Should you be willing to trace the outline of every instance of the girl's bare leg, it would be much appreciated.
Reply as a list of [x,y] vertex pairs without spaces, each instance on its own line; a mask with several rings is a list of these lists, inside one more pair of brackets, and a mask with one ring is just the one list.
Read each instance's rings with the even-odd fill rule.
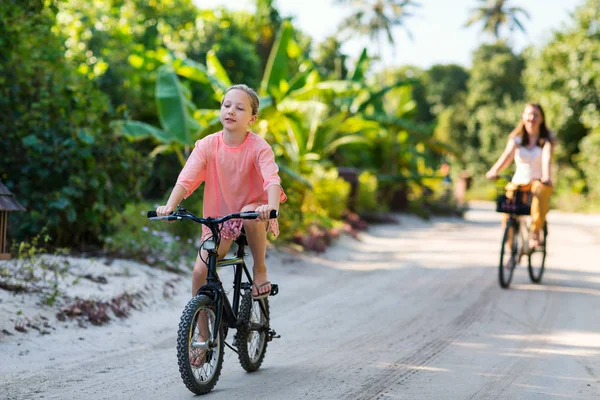
[[[199,288],[206,283],[208,270],[206,265],[202,260],[207,260],[208,254],[206,250],[202,249],[201,254],[202,258],[201,260],[200,255],[197,256],[192,275],[192,296],[195,296]],[[207,340],[209,336],[208,327],[208,317],[206,313],[201,311],[198,318],[198,336],[196,340],[202,342]],[[194,349],[190,351],[189,359],[191,365],[198,367],[203,364],[206,351]],[[230,248],[232,241],[230,240],[221,240],[221,243],[219,247],[219,259],[224,258]]]
[[[253,297],[262,294],[271,292],[271,286],[268,282],[268,277],[265,258],[266,258],[267,230],[267,226],[268,222],[255,220],[244,220],[244,229],[246,233],[248,244],[251,250],[254,262],[253,267],[253,279],[254,283],[252,293]],[[244,207],[241,211],[254,211],[261,204],[255,203]]]

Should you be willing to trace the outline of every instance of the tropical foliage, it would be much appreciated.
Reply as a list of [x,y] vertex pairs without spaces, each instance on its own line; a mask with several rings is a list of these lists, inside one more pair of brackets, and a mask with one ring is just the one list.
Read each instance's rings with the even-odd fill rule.
[[483,31],[493,35],[496,39],[500,39],[501,33],[501,28],[506,27],[511,32],[517,29],[524,33],[527,31],[521,18],[530,19],[529,13],[523,7],[509,6],[510,0],[478,0],[479,6],[471,10],[471,14],[465,26],[468,27],[474,24],[483,23]]
[[[395,44],[393,30],[404,25],[419,3],[411,0],[339,2],[352,18],[344,23],[345,32],[317,44],[277,10],[273,0],[257,0],[253,12],[198,8],[192,1],[97,0],[91,8],[83,0],[37,0],[26,2],[8,1],[0,4],[0,69],[1,139],[0,178],[29,212],[11,215],[10,237],[29,239],[46,227],[55,244],[77,246],[96,244],[115,252],[146,253],[136,219],[146,207],[163,201],[196,141],[220,129],[218,109],[224,92],[230,84],[244,82],[257,89],[261,97],[259,119],[252,129],[270,141],[290,199],[281,222],[283,240],[311,243],[317,239],[303,235],[313,231],[327,242],[348,218],[347,197],[358,212],[433,208],[430,192],[441,188],[439,166],[449,161],[454,179],[463,168],[478,178],[498,156],[526,101],[538,101],[545,107],[549,125],[559,137],[557,199],[575,193],[587,201],[600,198],[600,183],[594,172],[598,162],[600,116],[598,112],[599,0],[584,0],[567,24],[543,46],[518,53],[503,39],[503,27],[523,30],[526,13],[514,1],[477,2],[470,23],[480,22],[497,40],[474,49],[472,67],[438,64],[425,69],[407,65],[374,72],[372,65],[380,54],[364,50],[355,60],[341,51],[348,36],[366,36],[380,44]],[[357,191],[341,178],[338,169],[352,167],[359,175]],[[194,236],[194,231],[169,226],[168,233],[183,240]],[[195,194],[185,205],[196,212],[200,210],[203,196]],[[352,215],[352,227],[360,226]]]
[[357,36],[366,36],[378,45],[378,56],[381,57],[383,37],[391,45],[395,45],[395,39],[392,31],[394,27],[402,27],[410,37],[411,34],[406,25],[406,19],[413,16],[412,9],[420,6],[420,3],[412,0],[361,0],[357,1],[341,0],[335,0],[338,4],[343,5],[350,4],[352,7],[352,12],[340,23],[339,28],[340,32],[348,37]]

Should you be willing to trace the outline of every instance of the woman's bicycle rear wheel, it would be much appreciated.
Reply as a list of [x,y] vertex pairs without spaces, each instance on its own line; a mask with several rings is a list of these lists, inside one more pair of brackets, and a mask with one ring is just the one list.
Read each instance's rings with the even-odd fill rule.
[[[185,307],[180,321],[177,339],[177,355],[180,374],[187,388],[195,394],[205,394],[212,390],[218,381],[222,367],[224,338],[222,330],[215,326],[217,310],[211,299],[203,294],[192,298]],[[216,343],[209,343],[215,329],[219,329]]]
[[247,291],[242,298],[238,317],[241,322],[236,333],[236,343],[238,350],[238,355],[241,366],[248,372],[253,372],[259,369],[265,356],[268,342],[269,322],[269,308],[268,297],[257,301],[252,300],[251,291]]
[[540,283],[544,272],[545,264],[547,243],[547,239],[548,233],[547,224],[545,224],[543,229],[542,236],[542,246],[532,249],[528,257],[528,269],[530,278],[532,282],[536,283]]
[[499,271],[499,283],[502,288],[508,288],[512,279],[513,273],[517,263],[518,255],[518,237],[519,233],[518,228],[518,222],[510,218],[507,222],[502,241],[500,256]]

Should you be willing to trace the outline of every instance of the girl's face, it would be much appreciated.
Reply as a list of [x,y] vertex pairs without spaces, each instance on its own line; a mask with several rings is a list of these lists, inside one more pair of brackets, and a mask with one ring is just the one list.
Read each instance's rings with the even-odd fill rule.
[[223,100],[220,115],[220,120],[226,130],[231,131],[236,131],[245,132],[248,126],[256,121],[256,115],[252,115],[252,109],[249,95],[244,90],[234,89],[228,92]]
[[525,109],[522,116],[522,120],[525,127],[528,133],[537,133],[542,122],[543,122],[543,118],[539,109],[534,106],[528,105]]

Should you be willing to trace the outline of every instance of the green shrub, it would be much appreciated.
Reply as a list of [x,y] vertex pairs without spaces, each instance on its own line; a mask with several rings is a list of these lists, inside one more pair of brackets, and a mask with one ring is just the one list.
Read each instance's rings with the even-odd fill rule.
[[323,215],[335,220],[341,219],[343,212],[347,210],[348,198],[350,191],[350,184],[338,176],[337,168],[326,169],[320,166],[315,166],[310,180],[313,185],[313,189],[309,194],[307,201],[312,202],[311,206],[315,215]]
[[168,270],[180,270],[182,263],[191,268],[195,257],[194,242],[193,238],[185,238],[173,233],[178,226],[189,225],[199,226],[191,222],[185,225],[185,221],[169,224],[159,221],[148,221],[147,216],[147,211],[155,209],[157,205],[150,202],[130,203],[120,214],[116,215],[108,222],[113,233],[105,238],[105,250],[115,256],[136,260]]
[[106,231],[106,220],[121,209],[126,202],[136,198],[150,171],[146,158],[122,139],[117,138],[107,129],[111,111],[107,97],[83,76],[79,75],[64,57],[64,40],[52,31],[56,16],[56,9],[51,2],[33,1],[26,7],[13,2],[3,3],[0,7],[0,49],[3,61],[0,65],[0,127],[1,136],[0,179],[29,211],[15,214],[11,228],[11,236],[21,239],[33,236],[46,225],[55,245],[72,247],[97,242]]
[[304,200],[307,194],[311,189],[309,186],[290,177],[288,174],[281,173],[282,185],[287,196],[287,201],[280,206],[280,215],[278,218],[280,233],[278,240],[283,242],[292,240],[296,232],[300,231],[304,224]]
[[[347,201],[350,190],[350,185],[338,176],[337,169],[326,169],[320,166],[315,166],[314,170],[306,183],[301,182],[282,172],[282,184],[289,199],[281,207],[281,215],[278,220],[280,228],[280,235],[279,240],[284,242],[299,241],[299,237],[310,231],[324,232],[328,230],[341,229],[343,224],[340,220],[347,207]],[[323,233],[324,237],[330,237],[330,233]]]
[[376,175],[368,171],[364,171],[359,175],[358,180],[359,179],[356,206],[356,211],[359,213],[374,211],[382,211],[382,208],[377,199],[378,191],[378,183]]
[[589,195],[596,199],[600,199],[600,174],[598,174],[598,167],[600,164],[600,128],[598,131],[587,135],[581,142],[580,147],[580,152],[578,160],[578,164],[585,175],[587,185],[589,189]]

